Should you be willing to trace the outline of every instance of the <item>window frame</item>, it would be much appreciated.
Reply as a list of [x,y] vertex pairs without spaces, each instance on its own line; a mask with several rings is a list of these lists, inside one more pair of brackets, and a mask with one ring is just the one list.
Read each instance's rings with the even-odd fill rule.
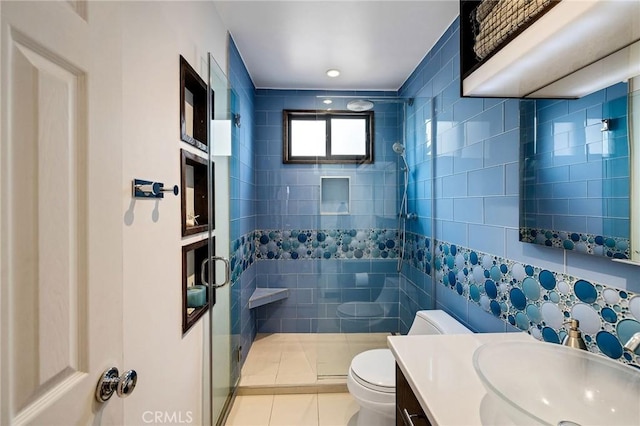
[[[374,162],[374,111],[369,111],[362,112],[344,111],[305,110],[283,110],[283,164],[369,164]],[[365,138],[365,155],[331,155],[331,118],[343,118],[366,119],[365,129],[366,133]],[[326,151],[328,154],[324,156],[293,156],[291,153],[291,138],[290,125],[292,120],[304,120],[325,121],[326,127]]]

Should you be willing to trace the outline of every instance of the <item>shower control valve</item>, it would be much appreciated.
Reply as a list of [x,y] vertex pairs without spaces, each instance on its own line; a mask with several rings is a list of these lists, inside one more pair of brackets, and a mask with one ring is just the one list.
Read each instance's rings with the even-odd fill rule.
[[418,215],[415,213],[409,212],[411,213],[404,214],[400,214],[399,217],[402,218],[409,220],[416,220],[418,219]]

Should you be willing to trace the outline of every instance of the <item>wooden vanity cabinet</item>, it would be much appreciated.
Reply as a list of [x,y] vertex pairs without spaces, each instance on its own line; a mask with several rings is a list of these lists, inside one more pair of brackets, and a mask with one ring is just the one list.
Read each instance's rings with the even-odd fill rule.
[[396,426],[432,426],[421,406],[403,373],[396,363]]

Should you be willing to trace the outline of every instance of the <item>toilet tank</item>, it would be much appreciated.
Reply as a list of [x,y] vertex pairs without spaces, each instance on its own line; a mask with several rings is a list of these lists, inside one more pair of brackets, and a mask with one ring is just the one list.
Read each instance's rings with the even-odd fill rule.
[[408,335],[422,335],[445,334],[462,334],[473,333],[471,331],[455,319],[445,312],[441,310],[425,310],[417,312],[410,330],[408,331]]

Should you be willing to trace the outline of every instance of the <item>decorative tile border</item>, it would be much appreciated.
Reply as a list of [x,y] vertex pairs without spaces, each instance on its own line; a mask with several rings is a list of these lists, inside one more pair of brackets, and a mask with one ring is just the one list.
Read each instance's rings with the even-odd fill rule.
[[[640,331],[640,295],[581,279],[458,246],[447,242],[436,241],[433,247],[429,237],[407,232],[405,244],[406,262],[429,276],[434,271],[437,282],[471,301],[493,315],[541,340],[560,344],[567,332],[566,322],[570,318],[578,319],[589,350],[640,368],[640,355],[623,350],[622,345],[636,332]],[[377,229],[351,230],[259,230],[245,235],[232,243],[232,283],[256,260],[287,259],[293,260],[314,259],[378,259],[397,258],[399,251],[396,230]]]
[[256,232],[256,259],[289,259],[293,260],[306,259],[381,259],[396,258],[399,253],[397,243],[397,231],[384,229],[339,229],[335,230],[262,230]]
[[405,240],[405,261],[415,268],[427,275],[431,275],[432,261],[432,255],[431,238],[412,233],[407,233]]
[[590,254],[594,254],[611,258],[626,259],[630,259],[630,244],[629,239],[618,237],[609,237],[592,234],[529,228],[523,226],[520,230],[520,240],[524,242],[533,243],[553,247],[562,248],[566,250],[573,250],[584,253]]
[[[243,272],[257,260],[284,259],[292,260],[319,259],[393,259],[399,257],[398,236],[396,230],[380,229],[337,229],[335,230],[259,230],[243,235],[231,243],[231,255],[230,259],[231,277],[231,282],[235,283]],[[411,245],[416,250],[417,265],[422,262],[425,244],[429,244],[429,239],[413,237]]]
[[230,270],[231,275],[230,279],[232,286],[238,280],[242,273],[248,269],[255,260],[255,252],[256,232],[253,232],[246,234],[231,242],[230,261]]
[[543,269],[461,247],[446,242],[436,241],[435,246],[434,269],[437,282],[480,306],[486,311],[541,340],[560,344],[568,329],[565,323],[570,318],[578,319],[589,350],[640,368],[640,355],[623,350],[623,345],[634,333],[640,331],[640,295]]

